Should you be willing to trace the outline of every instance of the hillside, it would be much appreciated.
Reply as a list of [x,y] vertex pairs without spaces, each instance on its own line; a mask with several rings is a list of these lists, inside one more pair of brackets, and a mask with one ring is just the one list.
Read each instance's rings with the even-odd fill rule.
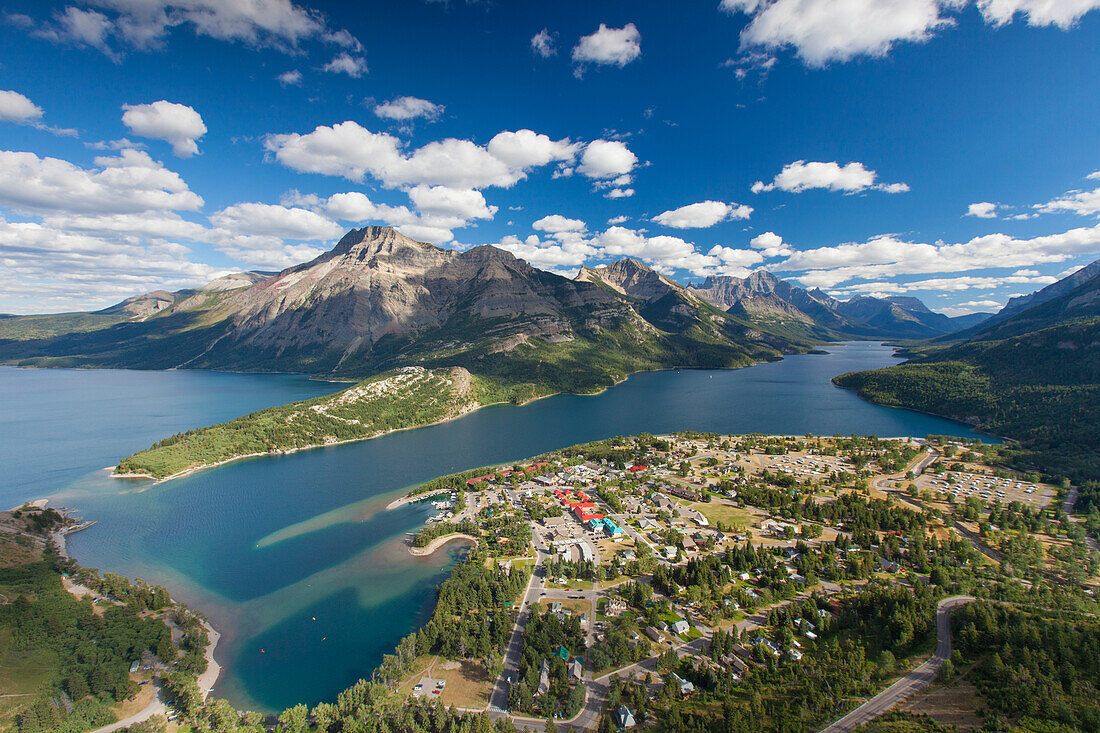
[[[834,382],[876,402],[916,409],[967,421],[982,429],[1020,440],[1022,449],[1020,460],[1034,463],[1050,473],[1085,482],[1100,479],[1100,279],[1096,275],[1055,296],[978,327],[974,336],[956,345],[924,352],[899,366],[838,376]],[[1082,494],[1081,510],[1100,502],[1087,491]]]
[[[505,251],[487,245],[462,252],[416,242],[387,227],[369,227],[348,232],[332,250],[311,261],[241,287],[147,294],[101,312],[104,322],[97,327],[19,337],[12,333],[12,318],[0,323],[0,363],[28,366],[110,367],[151,369],[188,368],[293,372],[351,379],[412,365],[434,368],[458,366],[513,382],[532,382],[559,390],[589,391],[614,383],[634,371],[669,366],[737,367],[809,349],[809,344],[766,333],[697,300],[685,304],[677,294],[664,302],[648,303],[593,282],[573,281],[532,267]],[[643,277],[657,274],[639,263]]]

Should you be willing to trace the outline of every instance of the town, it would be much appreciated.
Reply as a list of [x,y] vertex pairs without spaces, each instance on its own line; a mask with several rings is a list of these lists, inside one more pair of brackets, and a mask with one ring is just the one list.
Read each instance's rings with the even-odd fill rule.
[[[562,730],[610,725],[619,729],[685,719],[706,713],[707,701],[764,698],[848,659],[858,646],[862,674],[834,681],[835,691],[767,701],[777,718],[802,705],[802,718],[826,724],[841,717],[830,731],[851,730],[879,713],[937,715],[935,693],[919,691],[951,657],[934,654],[938,617],[997,587],[1000,602],[1056,593],[1095,613],[1100,558],[1082,528],[1069,522],[1058,500],[1065,490],[999,465],[998,447],[943,438],[897,439],[797,436],[688,434],[617,439],[565,449],[521,463],[442,477],[412,492],[412,498],[433,501],[439,512],[409,543],[419,555],[456,539],[473,543],[470,559],[515,590],[495,609],[487,594],[462,610],[445,605],[446,582],[435,615],[416,642],[419,653],[392,676],[399,695],[425,697],[523,726],[550,720]],[[496,644],[475,654],[443,654],[449,634],[462,634],[465,652],[476,642],[459,630],[432,626],[461,618],[475,609],[488,615]],[[874,695],[888,680],[920,671],[925,681],[895,699]],[[835,706],[839,695],[855,712]]]

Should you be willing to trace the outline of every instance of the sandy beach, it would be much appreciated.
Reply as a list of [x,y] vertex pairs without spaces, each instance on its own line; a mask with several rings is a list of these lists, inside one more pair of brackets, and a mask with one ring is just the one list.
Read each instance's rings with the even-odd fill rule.
[[426,546],[421,548],[414,547],[410,546],[408,549],[409,553],[415,556],[428,556],[444,545],[454,540],[464,540],[477,544],[477,539],[469,535],[460,533],[455,533],[442,536],[435,539]]

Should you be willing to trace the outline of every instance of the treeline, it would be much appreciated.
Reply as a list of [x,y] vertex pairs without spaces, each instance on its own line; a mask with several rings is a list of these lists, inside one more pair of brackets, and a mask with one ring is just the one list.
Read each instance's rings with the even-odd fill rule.
[[424,526],[413,538],[412,543],[414,547],[422,548],[428,545],[434,540],[445,535],[456,534],[465,534],[475,537],[480,537],[480,528],[477,523],[470,520],[465,520],[461,522],[441,522]]
[[409,673],[412,662],[419,656],[426,654],[438,654],[451,659],[472,659],[489,661],[491,657],[502,653],[513,625],[512,604],[526,586],[531,572],[525,568],[506,569],[497,564],[490,568],[485,567],[488,557],[484,546],[479,543],[439,587],[435,609],[425,626],[401,640],[394,655],[386,655],[374,675],[375,682],[392,686]]
[[1097,691],[1100,687],[1100,627],[1094,619],[1076,617],[1071,621],[1044,617],[1015,608],[983,603],[974,603],[955,611],[952,616],[953,636],[964,663],[977,663],[969,675],[992,712],[994,726],[1012,724],[1028,730],[1100,730],[1100,706],[1097,702]]
[[765,508],[788,519],[835,525],[844,524],[855,532],[863,530],[872,532],[893,531],[907,532],[925,526],[927,521],[924,515],[907,508],[897,506],[884,499],[868,499],[854,493],[844,494],[829,502],[816,502],[812,496],[774,488],[765,482],[755,482],[738,485],[733,482],[723,481],[718,488],[722,492],[736,490],[738,499],[746,504]]
[[52,557],[43,560],[0,569],[0,582],[12,596],[11,602],[0,606],[0,629],[11,635],[13,648],[27,654],[46,654],[56,660],[56,671],[37,700],[15,720],[18,733],[76,733],[115,721],[109,706],[134,696],[139,689],[129,676],[131,662],[155,658],[165,668],[175,665],[179,655],[169,627],[160,619],[141,615],[148,610],[147,604],[135,601],[99,604],[99,614],[90,599],[78,600],[64,589],[60,573]]

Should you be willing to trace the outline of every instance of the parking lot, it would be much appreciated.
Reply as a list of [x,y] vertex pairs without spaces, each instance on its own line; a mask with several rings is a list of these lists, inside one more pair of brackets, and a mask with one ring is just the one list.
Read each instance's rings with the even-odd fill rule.
[[957,501],[975,497],[985,501],[1001,501],[1004,505],[1017,500],[1028,506],[1039,508],[1047,506],[1055,496],[1055,490],[1050,486],[1034,483],[1017,478],[1001,478],[989,475],[958,472],[949,472],[941,476],[927,475],[919,477],[916,483],[920,489],[953,494]]
[[441,679],[427,677],[423,677],[413,689],[412,694],[413,697],[419,697],[423,696],[430,699],[439,697],[442,693],[446,686],[446,681]]

